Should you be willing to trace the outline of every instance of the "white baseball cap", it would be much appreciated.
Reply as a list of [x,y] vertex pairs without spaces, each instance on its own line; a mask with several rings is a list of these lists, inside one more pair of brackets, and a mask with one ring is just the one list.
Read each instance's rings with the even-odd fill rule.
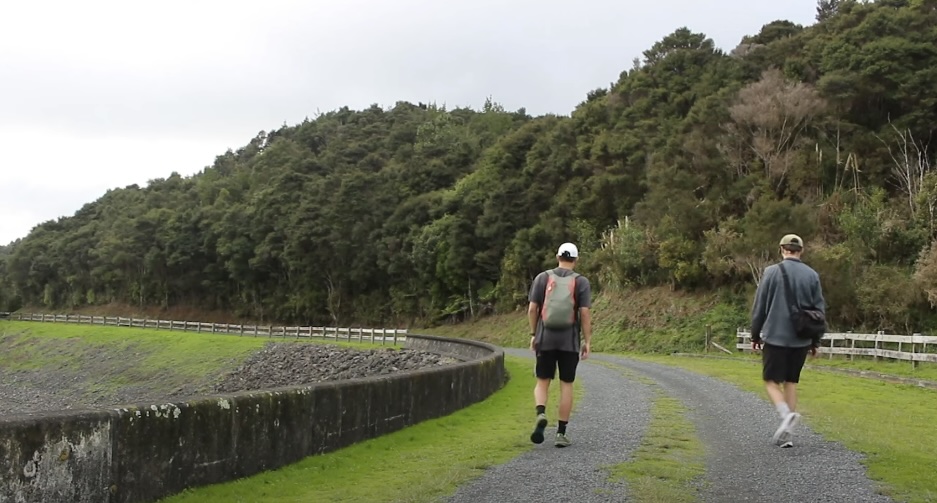
[[573,243],[567,242],[561,245],[558,250],[557,255],[558,257],[573,258],[578,258],[578,249]]

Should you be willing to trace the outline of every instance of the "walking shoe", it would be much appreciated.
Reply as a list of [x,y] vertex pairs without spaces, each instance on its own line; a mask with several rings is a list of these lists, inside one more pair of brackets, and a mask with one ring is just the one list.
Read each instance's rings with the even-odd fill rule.
[[565,433],[556,433],[555,446],[560,448],[568,446],[572,443],[570,441],[567,437]]
[[548,423],[546,415],[542,413],[538,414],[536,423],[535,428],[530,437],[531,441],[536,444],[541,444],[544,440],[544,431]]
[[782,448],[792,448],[793,446],[793,442],[791,441],[786,441],[779,446]]
[[798,423],[801,417],[800,413],[794,412],[790,412],[784,418],[773,436],[773,441],[778,445],[789,441],[792,434],[792,430]]

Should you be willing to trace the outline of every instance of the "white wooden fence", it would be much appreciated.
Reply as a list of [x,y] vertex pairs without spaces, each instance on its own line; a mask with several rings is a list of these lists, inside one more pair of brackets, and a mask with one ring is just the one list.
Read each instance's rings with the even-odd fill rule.
[[106,326],[148,328],[165,330],[250,336],[307,338],[316,337],[327,339],[367,342],[391,342],[395,344],[406,340],[407,329],[367,328],[355,328],[294,326],[219,324],[193,321],[183,321],[100,316],[11,313],[0,313],[0,319],[19,321],[84,324],[92,324]]
[[[851,360],[856,356],[871,356],[875,360],[884,359],[910,361],[915,365],[919,362],[937,363],[937,337],[918,334],[910,335],[891,335],[880,332],[873,334],[848,333],[829,333],[825,334],[818,349],[819,353],[828,354],[831,360],[834,355],[848,355]],[[751,350],[751,335],[749,331],[744,329],[737,329],[737,349],[744,350]]]

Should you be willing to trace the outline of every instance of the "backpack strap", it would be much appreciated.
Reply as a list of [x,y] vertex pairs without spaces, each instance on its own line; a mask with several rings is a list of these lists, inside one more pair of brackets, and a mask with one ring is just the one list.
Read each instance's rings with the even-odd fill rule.
[[543,303],[541,303],[539,311],[540,318],[543,318],[546,308],[546,303],[547,297],[549,290],[551,278],[553,278],[557,276],[552,269],[548,269],[545,271],[546,277],[544,283],[544,287],[543,292],[544,294]]
[[792,311],[796,311],[799,306],[799,303],[793,293],[788,278],[788,276],[784,267],[783,261],[777,264],[782,274],[783,284],[785,291],[786,298],[792,309]]

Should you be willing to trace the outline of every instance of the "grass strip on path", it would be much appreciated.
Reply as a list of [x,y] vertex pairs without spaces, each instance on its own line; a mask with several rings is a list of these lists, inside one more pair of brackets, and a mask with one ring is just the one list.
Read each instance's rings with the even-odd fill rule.
[[696,500],[700,478],[705,475],[705,448],[696,433],[695,425],[687,417],[688,410],[681,401],[668,395],[659,388],[653,380],[612,363],[596,361],[597,363],[620,372],[653,388],[655,396],[652,406],[650,423],[640,445],[630,460],[609,467],[611,480],[623,479],[627,482],[629,500],[638,503],[689,503]]
[[[912,503],[937,503],[937,477],[933,476],[937,444],[934,440],[934,426],[937,422],[937,391],[908,385],[896,384],[809,369],[804,369],[798,389],[798,410],[803,413],[803,420],[814,431],[853,450],[864,454],[869,477],[880,484],[883,492],[897,501]],[[758,368],[746,361],[714,360],[674,356],[645,356],[629,354],[622,356],[676,366],[724,380],[767,399]]]
[[[425,502],[436,501],[455,492],[457,487],[483,474],[486,468],[503,463],[533,447],[528,438],[535,418],[533,399],[533,360],[506,355],[504,363],[511,377],[505,386],[487,399],[444,417],[427,421],[329,453],[311,456],[291,465],[238,480],[189,490],[163,500],[163,503],[214,502],[359,502],[364,501]],[[551,386],[549,408],[555,418],[559,395],[559,386]]]

